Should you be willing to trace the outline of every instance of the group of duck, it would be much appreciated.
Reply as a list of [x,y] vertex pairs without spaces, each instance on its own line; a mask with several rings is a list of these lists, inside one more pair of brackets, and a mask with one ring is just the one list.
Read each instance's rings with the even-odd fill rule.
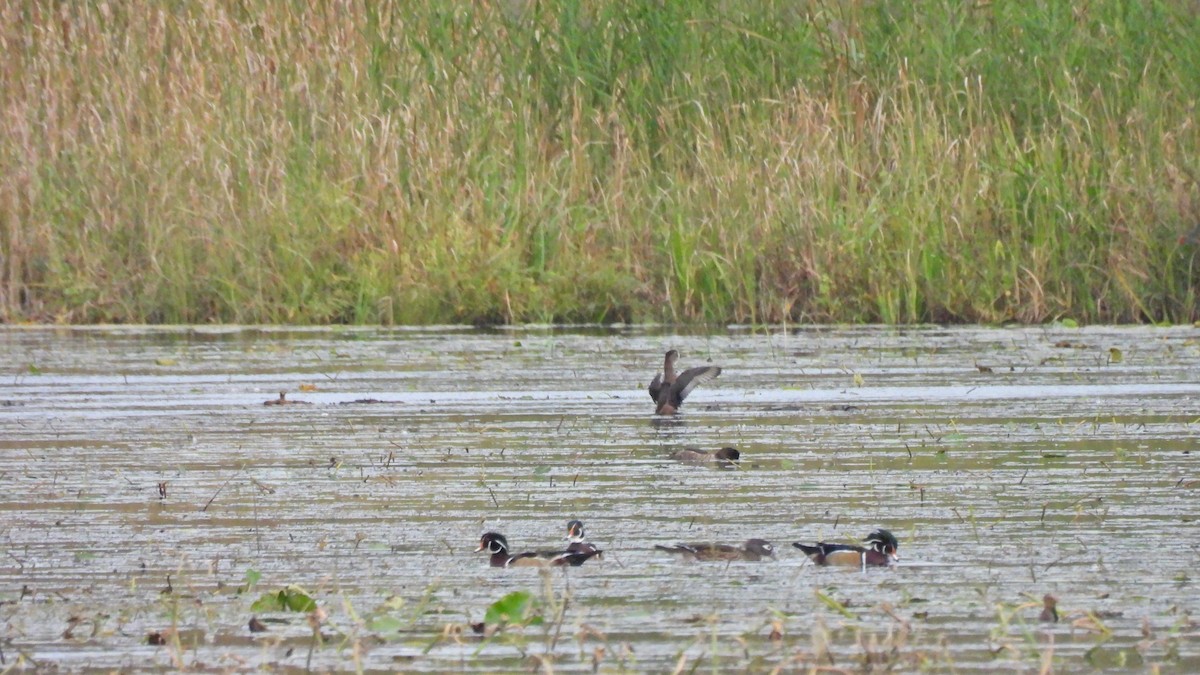
[[[567,526],[568,547],[564,550],[549,550],[512,553],[505,536],[494,531],[483,534],[476,552],[487,551],[490,555],[490,565],[494,567],[551,566],[579,566],[593,557],[601,557],[603,551],[587,541],[583,524],[580,520],[570,520]],[[865,545],[820,543],[808,544],[797,542],[792,544],[817,565],[851,566],[863,568],[874,566],[888,566],[898,561],[898,540],[889,530],[877,529],[864,538]],[[756,561],[775,558],[775,549],[771,542],[761,539],[750,539],[740,545],[709,543],[678,543],[671,545],[656,545],[655,550],[676,554],[688,559],[704,561]]]
[[[488,551],[492,567],[539,566],[579,566],[593,557],[601,557],[603,552],[587,540],[581,520],[570,520],[567,526],[568,547],[564,550],[531,551],[512,553],[504,535],[494,531],[483,534],[476,552]],[[898,539],[887,529],[876,529],[863,539],[866,546],[820,542],[809,544],[797,542],[792,544],[818,565],[856,566],[864,569],[870,566],[888,566],[898,561]],[[674,367],[680,353],[672,349],[666,353],[662,373],[656,374],[649,386],[649,392],[656,405],[656,415],[674,415],[695,387],[720,375],[722,369],[716,365],[691,368],[677,374]],[[701,561],[756,561],[775,557],[773,543],[762,539],[750,539],[740,545],[709,543],[678,543],[671,545],[656,545],[654,549]],[[700,462],[711,461],[727,465],[738,460],[740,454],[735,448],[723,448],[711,453],[688,449],[676,453],[672,456],[680,461]]]

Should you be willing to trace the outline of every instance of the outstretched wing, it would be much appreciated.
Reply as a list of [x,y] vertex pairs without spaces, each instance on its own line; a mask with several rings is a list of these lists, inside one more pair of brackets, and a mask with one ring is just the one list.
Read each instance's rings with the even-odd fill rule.
[[652,399],[657,403],[658,401],[658,397],[663,387],[662,380],[662,374],[658,372],[650,384],[648,390]]
[[713,379],[720,375],[722,369],[717,366],[709,366],[689,369],[680,374],[672,386],[671,393],[671,400],[678,405],[687,397],[696,386]]

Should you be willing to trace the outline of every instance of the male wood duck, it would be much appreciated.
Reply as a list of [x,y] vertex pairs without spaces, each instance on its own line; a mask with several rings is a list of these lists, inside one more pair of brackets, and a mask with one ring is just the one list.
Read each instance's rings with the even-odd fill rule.
[[648,389],[656,404],[656,415],[672,415],[677,412],[683,401],[696,386],[715,378],[721,373],[721,368],[716,366],[706,366],[691,368],[676,376],[674,366],[679,357],[679,353],[673,349],[665,353],[663,372],[655,376]]
[[749,539],[741,547],[727,544],[697,543],[678,543],[671,546],[656,545],[654,549],[682,555],[686,558],[703,561],[726,560],[740,560],[755,561],[774,557],[774,547],[770,542],[760,539]]
[[828,544],[823,541],[811,546],[797,542],[792,545],[801,550],[817,565],[857,566],[864,568],[868,566],[887,566],[898,560],[898,540],[889,530],[879,529],[869,534],[864,540],[870,548],[846,544]]
[[501,534],[494,532],[487,532],[481,538],[479,547],[474,551],[478,552],[486,550],[490,553],[490,566],[495,567],[541,566],[561,566],[565,565],[576,566],[582,565],[586,560],[598,554],[599,551],[586,552],[560,551],[524,552],[510,555],[506,538]]
[[686,463],[701,464],[711,463],[721,468],[734,468],[740,457],[740,453],[736,448],[726,447],[709,453],[689,448],[675,452],[671,458]]
[[602,558],[602,551],[589,542],[587,542],[583,524],[580,520],[570,520],[567,526],[567,538],[568,544],[567,551],[573,553],[588,553]]

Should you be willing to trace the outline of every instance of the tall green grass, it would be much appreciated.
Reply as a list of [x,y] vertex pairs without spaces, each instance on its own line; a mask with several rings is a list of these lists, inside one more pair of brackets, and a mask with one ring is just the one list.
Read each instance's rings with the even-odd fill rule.
[[567,321],[1048,321],[1189,321],[1198,319],[1196,258],[1200,215],[1200,12],[1185,0],[1136,2],[653,2],[641,1],[343,2],[47,3],[28,0],[0,5],[0,321],[392,323]]

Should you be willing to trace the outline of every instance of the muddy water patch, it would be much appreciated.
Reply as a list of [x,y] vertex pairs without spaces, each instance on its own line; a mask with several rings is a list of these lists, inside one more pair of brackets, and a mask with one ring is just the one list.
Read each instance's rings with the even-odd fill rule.
[[[0,406],[0,601],[3,659],[69,667],[275,666],[422,670],[519,668],[552,656],[558,669],[671,669],[679,662],[739,670],[835,663],[991,669],[1053,660],[1066,670],[1153,662],[1184,670],[1200,667],[1193,571],[1199,551],[1195,433],[1200,392],[1200,353],[1194,328],[815,330],[793,333],[735,330],[709,336],[666,336],[649,330],[525,331],[403,330],[16,330],[0,332],[5,371]],[[499,529],[520,550],[558,546],[573,516],[609,554],[570,571],[494,570],[473,550],[482,530]],[[856,540],[880,525],[901,537],[902,566],[864,573],[814,567],[789,545],[796,540]],[[692,393],[678,419],[657,420],[645,388],[668,347],[680,349],[687,364],[719,363],[724,374]],[[684,563],[652,548],[678,541],[740,542],[752,536],[771,539],[780,551],[774,562]],[[253,604],[293,583],[302,587],[326,613],[317,640],[305,613],[252,610]],[[533,597],[531,613],[498,633],[473,629],[499,599],[524,591]],[[746,453],[740,470],[724,471],[669,460],[683,446],[712,450],[729,444]],[[1060,622],[1038,622],[1045,593],[1059,597]],[[311,405],[263,406],[280,392]],[[268,620],[266,632],[249,632],[251,615]]]

